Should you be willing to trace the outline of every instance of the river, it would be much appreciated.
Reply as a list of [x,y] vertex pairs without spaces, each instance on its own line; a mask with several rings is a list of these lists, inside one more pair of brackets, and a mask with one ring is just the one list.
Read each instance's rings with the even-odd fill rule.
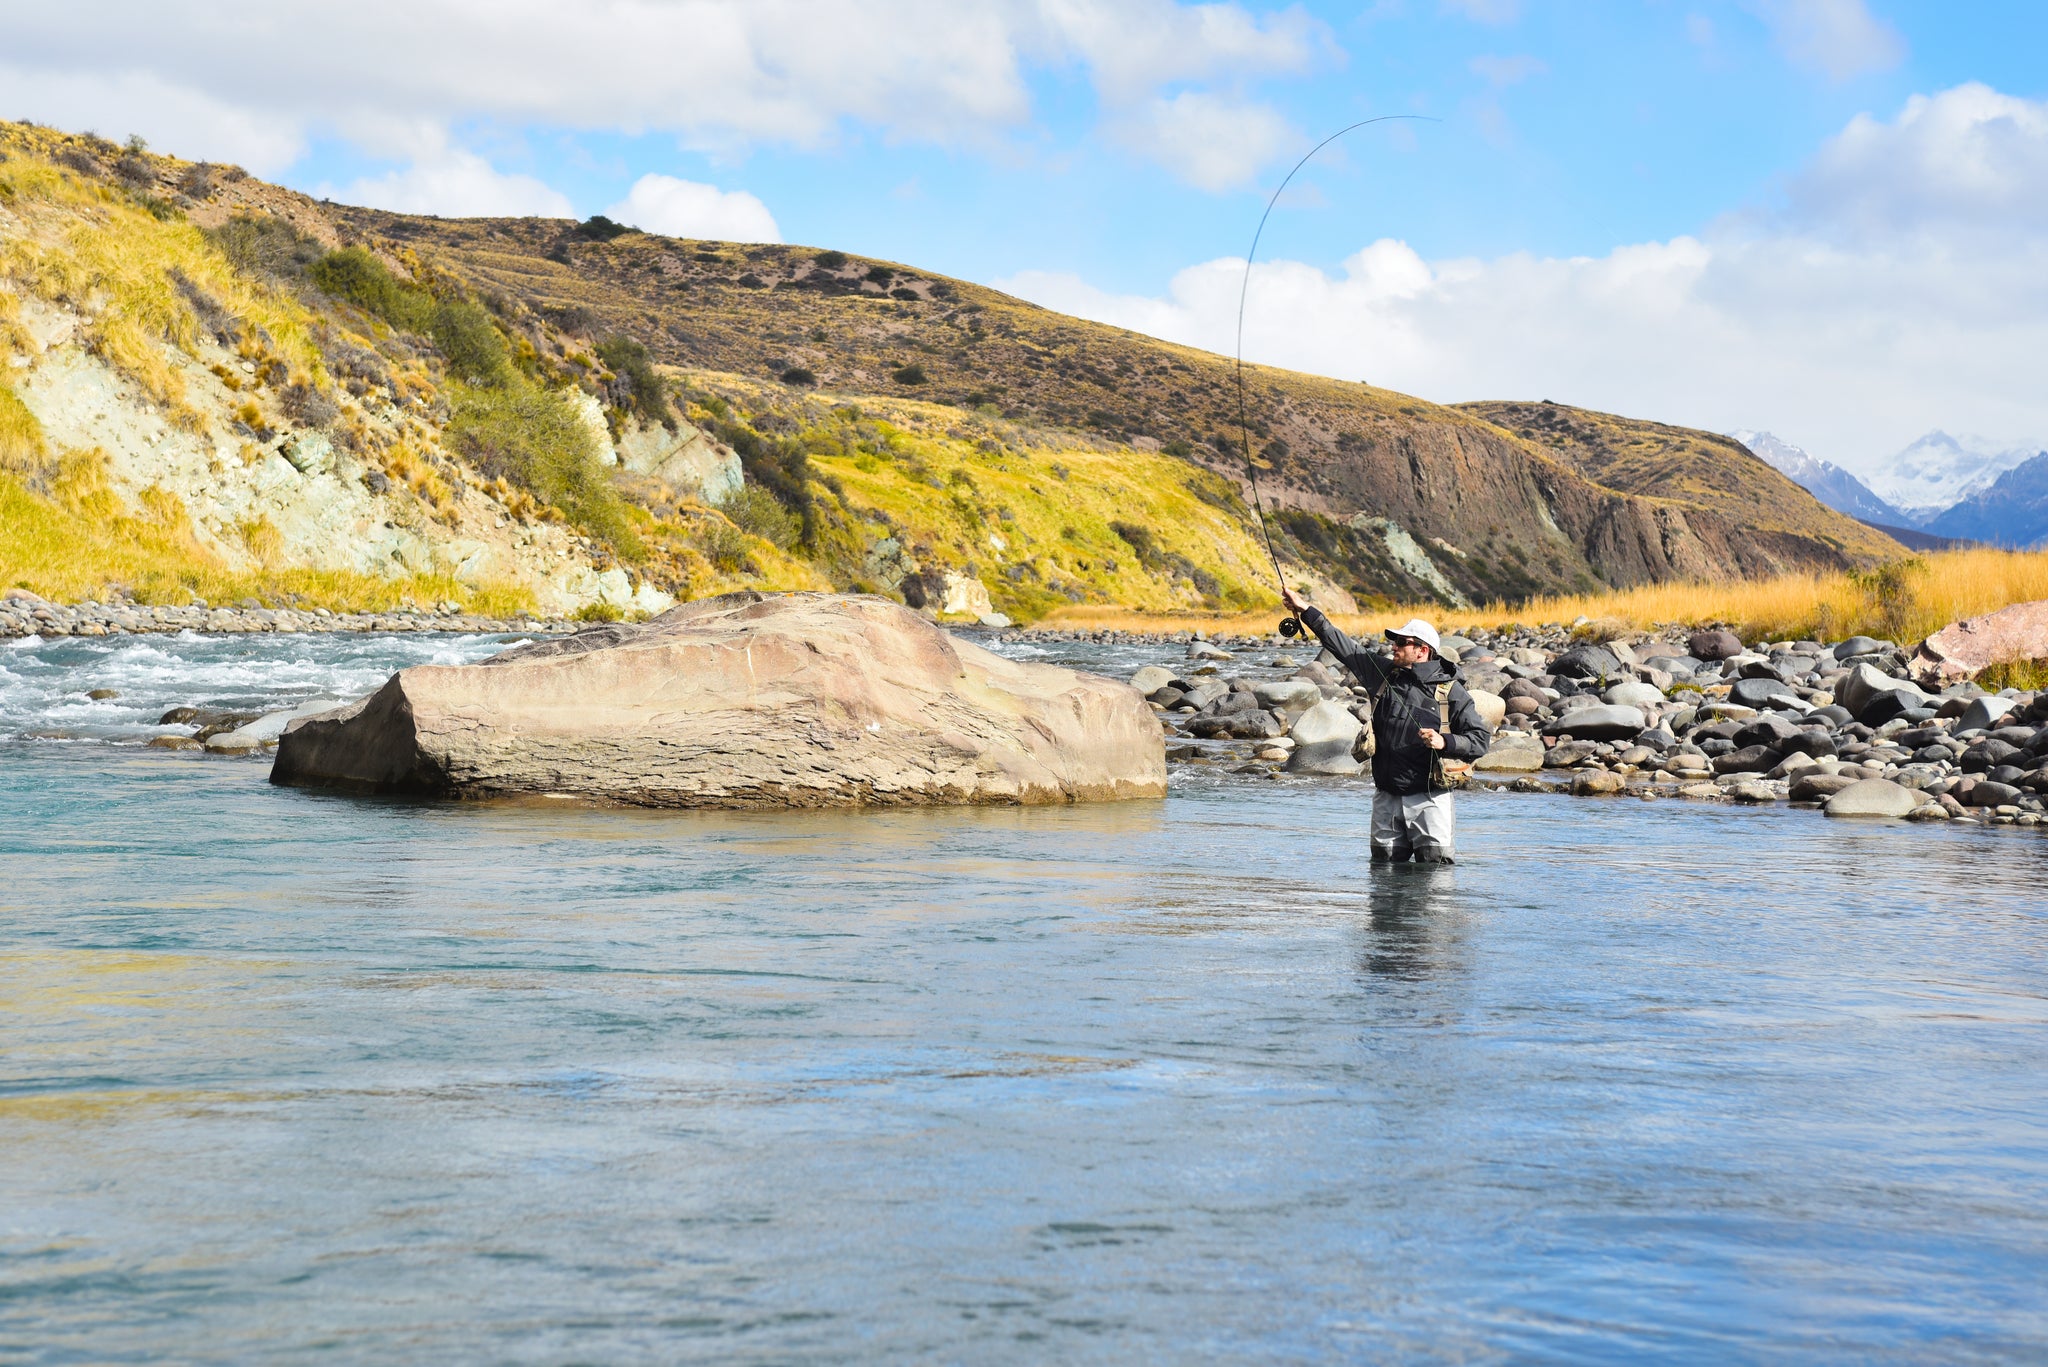
[[[1062,809],[746,814],[389,803],[270,788],[264,763],[142,750],[156,711],[177,703],[277,704],[373,686],[400,663],[480,658],[495,642],[447,637],[236,637],[14,643],[0,661],[0,1361],[1248,1361],[2040,1360],[2048,1329],[2048,861],[2034,831],[1827,822],[1814,814],[1489,792],[1465,797],[1457,868],[1370,870],[1361,783],[1178,773],[1166,801]],[[1052,651],[1126,671],[1133,652]]]

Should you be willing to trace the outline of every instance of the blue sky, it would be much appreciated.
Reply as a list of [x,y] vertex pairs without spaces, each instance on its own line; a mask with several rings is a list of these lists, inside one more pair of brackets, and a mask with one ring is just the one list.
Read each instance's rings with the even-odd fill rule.
[[[441,214],[613,212],[652,229],[832,246],[1015,289],[1045,303],[1204,345],[1228,346],[1211,279],[1243,251],[1269,186],[1324,132],[1378,113],[1432,118],[1356,132],[1304,170],[1267,232],[1251,350],[1262,359],[1406,387],[1434,399],[1554,396],[1702,425],[1766,427],[1843,463],[1870,465],[1934,425],[2013,442],[2048,439],[2048,412],[2005,360],[2036,339],[2023,316],[2047,237],[2048,4],[2007,0],[1944,4],[1849,0],[1364,0],[1284,6],[1159,0],[503,0],[485,18],[459,0],[362,0],[347,11],[283,2],[250,16],[179,3],[103,0],[13,16],[20,40],[0,64],[18,116],[148,138],[162,150],[226,160],[315,194]],[[1962,252],[1990,260],[1957,274]]]

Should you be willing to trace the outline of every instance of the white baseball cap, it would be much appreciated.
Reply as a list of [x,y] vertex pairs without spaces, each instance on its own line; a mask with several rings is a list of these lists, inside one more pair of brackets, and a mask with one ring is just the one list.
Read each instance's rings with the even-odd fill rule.
[[1412,619],[1405,625],[1397,629],[1390,629],[1385,634],[1390,641],[1396,638],[1410,638],[1426,644],[1434,654],[1441,654],[1440,638],[1435,628],[1423,619]]

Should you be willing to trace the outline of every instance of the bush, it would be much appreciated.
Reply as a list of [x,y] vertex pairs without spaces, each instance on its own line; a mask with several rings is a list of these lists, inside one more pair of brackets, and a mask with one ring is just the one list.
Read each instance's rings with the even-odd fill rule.
[[814,386],[817,382],[817,376],[807,367],[796,366],[784,370],[780,377],[783,383],[795,386]]
[[437,305],[428,291],[395,278],[368,249],[358,246],[334,251],[310,265],[309,273],[314,283],[326,293],[352,302],[396,327],[424,335],[431,330]]
[[747,484],[721,504],[721,510],[732,524],[747,533],[766,540],[787,552],[798,543],[800,529],[797,521],[774,495],[759,485]]
[[886,285],[894,279],[895,272],[889,267],[877,264],[871,267],[863,277],[866,281],[882,285]]
[[339,415],[339,409],[331,400],[310,385],[299,383],[287,387],[281,397],[282,406],[287,414],[304,427],[325,427]]
[[477,304],[466,299],[439,304],[432,316],[431,333],[452,374],[471,383],[502,383],[509,373],[508,353],[503,337],[488,312]]
[[653,368],[650,355],[644,345],[631,338],[615,335],[596,347],[597,357],[617,375],[626,380],[628,391],[621,406],[674,430],[675,418],[668,402],[662,381]]
[[[241,214],[214,228],[201,230],[211,243],[242,273],[280,282],[295,283],[306,278],[309,267],[323,256],[324,250],[316,240],[302,233],[287,222],[274,216]],[[194,176],[205,171],[206,193],[210,193],[214,168],[200,163],[186,173],[185,192],[195,198],[206,197],[191,185]]]
[[592,240],[609,241],[624,235],[639,233],[638,229],[618,223],[602,215],[594,215],[582,223],[576,230],[581,235]]
[[691,540],[720,573],[731,574],[743,573],[758,574],[759,568],[749,553],[749,545],[747,535],[729,522],[706,520],[693,530]]
[[908,386],[924,385],[928,378],[923,368],[918,363],[910,363],[891,371],[891,379],[898,384]]
[[815,265],[822,269],[830,271],[836,271],[846,266],[849,259],[845,253],[837,250],[827,250],[813,258]]
[[641,545],[626,522],[622,503],[598,460],[591,432],[562,396],[513,377],[497,387],[459,387],[446,432],[448,443],[488,477],[501,477],[565,511],[576,525],[633,559],[643,554]]

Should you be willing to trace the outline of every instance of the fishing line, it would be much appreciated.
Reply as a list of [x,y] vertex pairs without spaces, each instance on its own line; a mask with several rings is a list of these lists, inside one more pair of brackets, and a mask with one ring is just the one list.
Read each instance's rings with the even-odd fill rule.
[[[1249,283],[1258,245],[1267,221],[1279,198],[1295,175],[1324,147],[1356,129],[1381,122],[1397,120],[1440,121],[1429,117],[1412,114],[1394,114],[1366,119],[1337,130],[1315,145],[1296,163],[1271,196],[1260,219],[1247,255],[1237,318],[1235,358],[1235,373],[1241,445],[1260,526],[1278,584],[1284,595],[1286,586],[1257,483],[1256,468],[1249,442],[1248,414],[1243,361],[1243,332]],[[1299,634],[1302,628],[1298,620],[1290,614],[1278,626],[1282,635],[1291,637]]]

